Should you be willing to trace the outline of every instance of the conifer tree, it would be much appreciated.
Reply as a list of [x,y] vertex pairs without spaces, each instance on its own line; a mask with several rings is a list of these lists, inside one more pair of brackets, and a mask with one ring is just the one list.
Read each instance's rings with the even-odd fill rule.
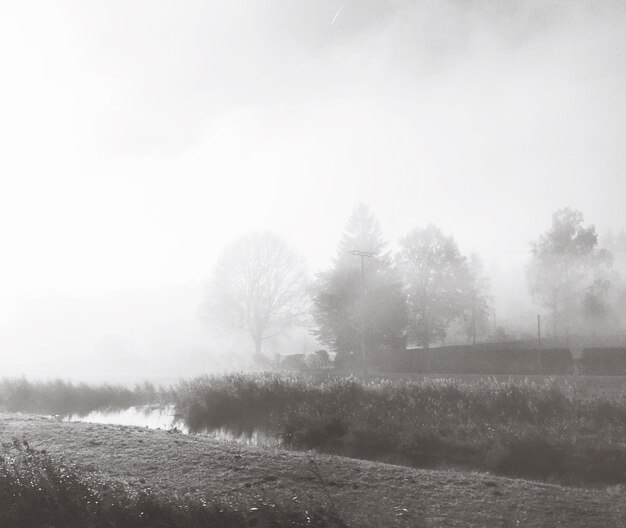
[[[314,315],[317,326],[314,333],[321,342],[337,353],[337,363],[346,366],[358,366],[361,361],[361,332],[364,332],[365,360],[368,365],[381,365],[392,351],[405,346],[404,332],[406,324],[406,310],[401,284],[392,264],[391,257],[378,222],[369,208],[361,203],[352,213],[338,247],[337,255],[331,268],[317,275],[313,291]],[[367,252],[373,256],[364,259],[362,271],[360,258],[351,253],[356,250]]]

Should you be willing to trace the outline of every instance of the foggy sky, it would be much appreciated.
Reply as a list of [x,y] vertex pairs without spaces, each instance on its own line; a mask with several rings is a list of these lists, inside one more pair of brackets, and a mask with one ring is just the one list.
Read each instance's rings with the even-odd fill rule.
[[[0,241],[3,256],[0,260],[0,350],[50,351],[46,330],[33,325],[32,332],[43,336],[36,346],[18,338],[41,299],[79,299],[87,303],[135,292],[152,292],[205,281],[221,249],[232,237],[251,229],[268,228],[283,234],[307,258],[312,272],[329,263],[347,218],[356,204],[364,201],[375,211],[391,244],[413,227],[433,222],[455,237],[464,253],[478,252],[491,268],[519,269],[528,256],[529,241],[548,228],[552,211],[565,205],[580,209],[599,230],[626,227],[626,4],[621,1],[408,1],[158,1],[23,1],[0,3]],[[86,346],[80,339],[71,340],[74,320],[59,323],[71,350]],[[101,325],[91,336],[128,333],[118,325]],[[195,306],[184,313],[195,318]]]

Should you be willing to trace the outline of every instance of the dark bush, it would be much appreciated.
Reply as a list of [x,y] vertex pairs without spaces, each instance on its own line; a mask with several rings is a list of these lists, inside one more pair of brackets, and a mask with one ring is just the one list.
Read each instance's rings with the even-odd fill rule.
[[540,374],[547,375],[568,374],[573,371],[573,359],[569,349],[527,349],[516,347],[481,346],[455,346],[424,349],[409,349],[396,352],[393,364],[393,370],[400,372],[451,374],[510,375],[533,375]]
[[588,348],[584,349],[579,362],[580,369],[584,374],[591,375],[610,375],[621,376],[626,375],[626,348],[610,348]]
[[554,349],[545,349],[540,351],[540,374],[551,375],[566,375],[574,373],[574,361],[570,350],[566,348],[556,348]]

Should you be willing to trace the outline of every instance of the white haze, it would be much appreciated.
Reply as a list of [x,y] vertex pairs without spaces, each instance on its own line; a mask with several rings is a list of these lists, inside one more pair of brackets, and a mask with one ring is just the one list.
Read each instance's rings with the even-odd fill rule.
[[216,341],[198,317],[204,284],[221,249],[232,237],[252,229],[269,228],[285,235],[316,271],[329,263],[349,213],[359,201],[369,204],[392,244],[412,227],[433,222],[456,238],[464,252],[481,254],[493,281],[497,312],[505,318],[532,309],[522,277],[530,241],[548,227],[553,210],[567,205],[582,210],[599,231],[626,227],[626,4],[622,1],[496,1],[386,0],[227,1],[12,1],[0,3],[0,353],[4,375],[68,376],[92,379],[169,378],[223,367],[232,352],[245,351],[245,343],[224,338]]

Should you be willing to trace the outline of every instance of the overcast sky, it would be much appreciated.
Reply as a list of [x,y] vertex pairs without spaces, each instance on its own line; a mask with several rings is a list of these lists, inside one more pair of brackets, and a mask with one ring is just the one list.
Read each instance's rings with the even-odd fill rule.
[[568,205],[579,209],[600,229],[626,227],[626,5],[623,1],[405,0],[130,1],[8,0],[0,3],[0,305],[0,316],[8,317],[22,301],[46,295],[92,296],[206,279],[219,252],[232,237],[252,229],[268,228],[284,234],[308,260],[312,272],[328,263],[350,212],[361,200],[374,209],[391,243],[413,227],[433,222],[457,239],[464,253],[475,252],[503,266],[524,262],[529,242],[548,227],[553,210]]

